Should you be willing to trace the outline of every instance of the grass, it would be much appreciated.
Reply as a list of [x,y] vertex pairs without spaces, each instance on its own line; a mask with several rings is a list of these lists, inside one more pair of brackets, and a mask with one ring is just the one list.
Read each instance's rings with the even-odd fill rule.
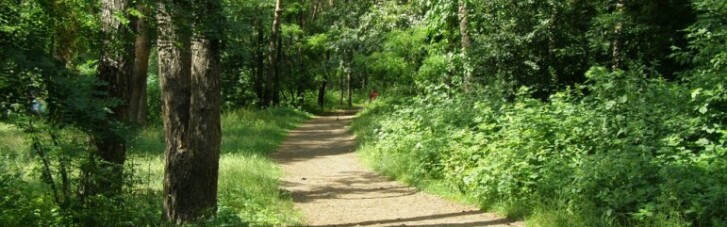
[[[267,110],[257,111],[243,109],[224,114],[222,121],[222,140],[218,189],[219,210],[217,220],[212,220],[214,225],[234,225],[243,223],[259,226],[297,225],[301,223],[301,216],[295,211],[291,198],[279,190],[279,183],[278,179],[281,173],[275,164],[267,155],[278,147],[286,137],[288,129],[292,129],[309,117],[306,113],[287,108],[276,108]],[[135,163],[136,174],[145,184],[137,185],[143,190],[160,191],[162,186],[163,172],[163,155],[164,147],[162,131],[160,127],[153,127],[142,131],[138,139],[133,143],[130,153],[130,158]]]
[[21,130],[11,125],[7,124],[0,123],[0,156],[5,163],[6,166],[19,167],[23,165],[26,161],[30,159],[28,152],[20,152],[25,150],[29,150],[29,144]]
[[[288,108],[275,108],[267,110],[240,110],[224,113],[222,120],[222,140],[219,177],[218,202],[219,209],[217,217],[205,224],[216,226],[267,226],[300,225],[302,219],[293,206],[292,200],[289,195],[280,191],[278,178],[282,173],[267,155],[278,147],[286,137],[288,129],[292,129],[310,117],[307,113]],[[68,220],[62,220],[58,218],[57,206],[53,203],[49,187],[40,181],[39,166],[38,161],[30,154],[28,140],[22,131],[12,126],[0,123],[0,186],[0,226],[22,223],[30,225],[69,225]],[[161,195],[164,166],[164,147],[163,132],[160,126],[152,126],[139,132],[137,139],[131,141],[127,161],[133,176],[122,203],[111,201],[104,208],[77,214],[73,216],[95,220],[87,223],[102,223],[126,226],[149,225],[161,225]],[[73,174],[79,176],[77,169]]]

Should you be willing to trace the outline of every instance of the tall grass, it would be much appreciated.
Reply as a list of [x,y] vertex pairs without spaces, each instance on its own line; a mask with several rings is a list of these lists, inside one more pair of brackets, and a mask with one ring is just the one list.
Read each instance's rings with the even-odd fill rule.
[[[131,141],[128,153],[128,168],[131,178],[122,202],[111,201],[102,209],[97,209],[73,215],[81,219],[86,218],[93,221],[58,219],[57,206],[53,203],[48,186],[41,181],[37,162],[31,153],[27,138],[22,131],[10,125],[0,124],[0,187],[0,226],[22,224],[46,226],[91,223],[102,223],[125,226],[161,225],[161,196],[164,165],[164,148],[163,131],[160,126],[152,126],[139,132],[135,140]],[[280,191],[278,179],[281,173],[267,154],[275,150],[285,138],[288,130],[293,128],[309,117],[306,113],[288,108],[275,108],[261,111],[244,109],[225,113],[222,119],[222,139],[218,196],[219,208],[217,216],[206,225],[242,226],[246,225],[263,226],[297,225],[301,222],[300,215],[294,210],[292,202],[288,195]]]
[[[309,116],[303,112],[288,108],[276,108],[267,110],[257,111],[243,109],[227,113],[222,118],[222,139],[220,163],[218,199],[219,203],[219,214],[216,220],[211,221],[216,225],[221,224],[236,225],[240,224],[261,225],[292,225],[299,224],[301,220],[300,215],[293,208],[292,200],[279,190],[279,183],[278,179],[281,173],[272,160],[268,158],[267,154],[275,150],[285,138],[287,134],[287,130],[295,127]],[[134,163],[137,175],[143,183],[136,185],[138,189],[143,190],[160,191],[162,187],[163,171],[163,155],[164,147],[162,131],[160,127],[153,127],[144,130],[133,144],[129,154]]]
[[2,160],[4,166],[9,167],[16,167],[18,168],[25,164],[30,158],[29,156],[29,152],[21,152],[29,149],[29,145],[24,135],[21,130],[11,125],[7,124],[0,123],[0,160]]

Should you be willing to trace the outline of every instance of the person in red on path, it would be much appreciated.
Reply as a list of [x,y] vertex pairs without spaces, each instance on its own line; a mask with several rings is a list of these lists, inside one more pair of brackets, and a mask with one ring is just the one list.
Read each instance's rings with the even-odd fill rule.
[[378,96],[379,95],[377,91],[376,90],[372,90],[369,95],[369,102],[370,102],[376,99]]

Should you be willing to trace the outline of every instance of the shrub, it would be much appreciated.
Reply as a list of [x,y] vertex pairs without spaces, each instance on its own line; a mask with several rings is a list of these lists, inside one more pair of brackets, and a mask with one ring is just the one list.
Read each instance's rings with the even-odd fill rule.
[[723,225],[727,220],[725,180],[725,127],[711,126],[710,121],[689,105],[692,100],[689,89],[684,86],[645,76],[645,71],[612,72],[596,67],[588,72],[586,85],[554,94],[548,102],[532,99],[527,89],[522,89],[514,102],[506,102],[494,95],[453,95],[435,88],[409,101],[384,107],[376,105],[361,114],[375,126],[364,130],[363,150],[378,169],[407,181],[438,180],[449,182],[463,192],[478,199],[484,207],[502,207],[513,216],[531,214],[547,204],[557,204],[560,210],[591,224],[628,225],[636,224],[653,225],[691,223],[697,225]]

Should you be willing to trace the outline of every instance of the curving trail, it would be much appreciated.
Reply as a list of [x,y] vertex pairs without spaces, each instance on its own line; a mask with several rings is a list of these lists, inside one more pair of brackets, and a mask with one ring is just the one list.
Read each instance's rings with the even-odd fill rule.
[[291,131],[287,139],[273,156],[285,172],[282,182],[283,189],[291,193],[297,208],[302,211],[308,225],[313,226],[522,226],[522,223],[514,223],[509,220],[487,213],[483,213],[475,207],[462,205],[427,194],[395,181],[391,181],[365,168],[359,161],[355,153],[355,137],[347,131],[347,126],[355,116],[355,111],[338,111],[327,116],[319,116],[309,121],[297,129]]

